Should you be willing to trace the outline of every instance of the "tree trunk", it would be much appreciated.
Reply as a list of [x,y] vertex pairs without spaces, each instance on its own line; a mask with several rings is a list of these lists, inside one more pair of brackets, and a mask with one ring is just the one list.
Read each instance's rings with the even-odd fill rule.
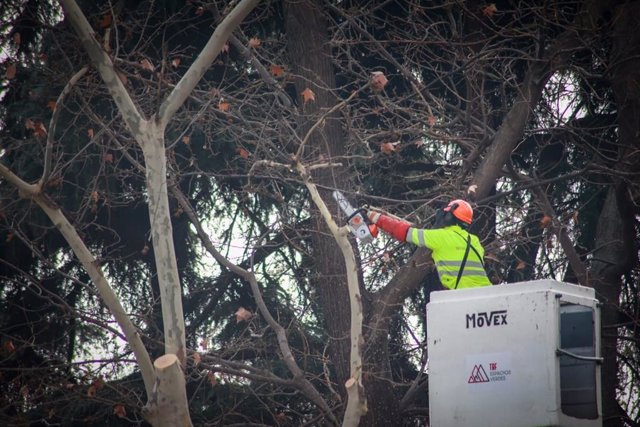
[[[336,104],[336,98],[332,92],[335,88],[335,76],[330,60],[331,53],[328,44],[327,29],[318,2],[310,0],[296,0],[286,2],[286,28],[288,40],[288,48],[296,78],[295,83],[298,95],[308,87],[315,93],[315,101],[305,103],[299,98],[300,126],[299,136],[303,137],[320,113]],[[331,338],[330,349],[332,367],[336,375],[335,380],[343,397],[347,396],[343,386],[349,377],[349,331],[350,315],[348,302],[349,298],[344,272],[345,268],[343,258],[321,215],[315,210],[312,225],[312,240],[314,268],[318,275],[315,284],[327,331]],[[308,152],[302,155],[319,157],[322,153],[329,162],[333,157],[345,154],[343,137],[338,116],[334,114],[326,118],[326,124],[311,135]],[[332,176],[333,167],[329,173],[322,169],[314,174],[312,181],[320,186],[339,187],[345,186],[343,178]],[[319,190],[323,199],[330,204],[330,210],[335,213],[335,205],[326,191]]]
[[182,293],[173,240],[173,230],[168,200],[167,170],[164,134],[167,123],[181,106],[218,54],[233,30],[257,4],[259,0],[241,0],[230,12],[214,32],[203,50],[174,89],[161,105],[158,113],[150,121],[145,119],[138,110],[123,83],[117,75],[113,62],[97,41],[92,28],[74,0],[62,0],[65,14],[78,35],[82,45],[100,74],[130,132],[143,150],[144,157],[150,220],[150,226],[160,292],[164,329],[165,350],[167,354],[156,361],[156,385],[147,408],[149,420],[155,425],[191,426],[186,396],[184,375],[179,365],[186,366],[186,346],[184,318],[182,304]]
[[622,282],[622,275],[629,270],[634,259],[633,246],[633,214],[629,215],[628,200],[625,200],[626,186],[619,186],[610,188],[599,218],[591,269],[591,278],[590,283],[595,289],[602,306],[602,353],[604,360],[602,367],[602,393],[604,425],[608,427],[617,427],[623,425],[621,414],[617,400],[618,369],[617,358],[618,329],[615,325],[619,324],[619,305]]
[[157,359],[154,363],[156,374],[156,384],[147,404],[144,409],[145,418],[155,427],[191,427],[192,425],[189,414],[185,380],[180,361],[175,354],[166,354]]
[[[314,260],[319,279],[316,285],[327,331],[331,337],[330,355],[336,383],[342,396],[347,392],[351,402],[354,393],[361,393],[361,386],[353,382],[350,366],[350,354],[353,350],[350,340],[351,311],[348,303],[349,296],[344,273],[344,261],[334,239],[330,234],[320,215],[316,213],[314,217],[315,231],[313,235]],[[317,119],[319,114],[335,105],[338,101],[333,92],[336,86],[327,34],[327,28],[321,13],[321,3],[311,0],[287,2],[287,30],[289,54],[293,62],[296,76],[296,89],[299,94],[308,87],[315,92],[315,102],[300,102],[302,111],[312,119]],[[366,336],[364,344],[366,357],[364,363],[365,392],[367,397],[367,409],[360,424],[370,426],[395,425],[400,417],[398,395],[392,390],[386,339],[388,331],[384,329],[388,322],[375,324],[382,329],[378,330],[370,343]],[[335,112],[326,118],[321,130],[316,130],[310,139],[309,150],[305,155],[315,158],[322,155],[328,160],[346,154],[344,136],[341,129],[341,118]],[[313,176],[313,181],[320,186],[343,188],[349,188],[349,180],[344,175],[344,169],[322,169]],[[299,124],[302,136],[313,125],[313,121],[308,121],[303,113]],[[337,209],[327,191],[320,190],[321,197],[330,204],[333,213]],[[366,298],[361,300],[365,312],[369,311]],[[345,423],[353,423],[353,418],[345,419]]]
[[[602,327],[604,363],[602,369],[602,389],[604,425],[608,427],[616,427],[624,425],[617,399],[618,369],[617,352],[617,328],[613,326],[619,323],[619,306],[622,283],[622,275],[631,270],[638,261],[638,249],[635,240],[633,203],[637,205],[638,200],[629,200],[629,194],[639,193],[623,183],[610,189],[599,219],[591,272],[593,285],[604,303],[602,310]],[[640,18],[640,2],[628,2],[617,7],[612,20],[613,26],[613,45],[610,62],[613,69],[611,80],[618,111],[619,159],[617,169],[627,172],[636,172],[640,167],[640,160],[638,135],[640,131],[640,34],[637,30],[637,23]]]
[[186,367],[186,344],[184,318],[182,304],[182,291],[176,259],[170,208],[169,207],[166,164],[166,156],[163,131],[153,122],[144,122],[146,126],[142,135],[136,135],[142,146],[145,162],[146,184],[148,197],[150,224],[156,268],[160,291],[164,331],[165,353],[177,355],[182,364]]

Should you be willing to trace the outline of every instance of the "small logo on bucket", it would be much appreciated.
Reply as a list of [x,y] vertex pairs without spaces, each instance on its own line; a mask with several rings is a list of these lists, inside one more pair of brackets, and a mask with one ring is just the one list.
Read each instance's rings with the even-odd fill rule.
[[483,383],[488,382],[490,381],[486,372],[481,364],[477,364],[479,365],[474,365],[473,369],[469,378],[468,381],[469,384],[476,383]]

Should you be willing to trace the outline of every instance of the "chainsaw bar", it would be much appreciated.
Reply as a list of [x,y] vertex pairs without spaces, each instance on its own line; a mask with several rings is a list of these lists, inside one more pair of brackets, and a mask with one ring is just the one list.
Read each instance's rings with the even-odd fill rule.
[[365,213],[363,209],[354,209],[349,202],[340,191],[336,190],[333,193],[333,197],[336,201],[343,212],[347,217],[347,223],[352,234],[359,240],[364,243],[372,242],[377,234],[377,229],[372,225],[367,224]]

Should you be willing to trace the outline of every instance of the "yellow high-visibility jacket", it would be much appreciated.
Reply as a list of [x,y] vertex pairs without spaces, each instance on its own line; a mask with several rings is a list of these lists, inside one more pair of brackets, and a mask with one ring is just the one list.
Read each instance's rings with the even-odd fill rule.
[[[406,241],[422,247],[431,249],[434,262],[443,286],[450,289],[456,289],[487,286],[492,284],[488,278],[483,267],[484,250],[477,236],[468,232],[457,225],[436,229],[425,229],[409,227],[406,236]],[[456,288],[456,283],[464,257],[466,251],[468,256]],[[466,250],[469,243],[469,251]]]

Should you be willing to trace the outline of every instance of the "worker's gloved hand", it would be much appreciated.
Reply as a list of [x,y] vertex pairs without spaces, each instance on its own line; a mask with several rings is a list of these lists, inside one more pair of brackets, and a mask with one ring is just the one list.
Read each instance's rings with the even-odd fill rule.
[[403,220],[371,210],[367,210],[367,216],[370,222],[377,225],[377,227],[389,234],[396,239],[402,242],[405,242],[407,233],[411,225],[407,222]]
[[367,210],[367,216],[371,223],[376,224],[381,215],[380,213],[371,210]]

